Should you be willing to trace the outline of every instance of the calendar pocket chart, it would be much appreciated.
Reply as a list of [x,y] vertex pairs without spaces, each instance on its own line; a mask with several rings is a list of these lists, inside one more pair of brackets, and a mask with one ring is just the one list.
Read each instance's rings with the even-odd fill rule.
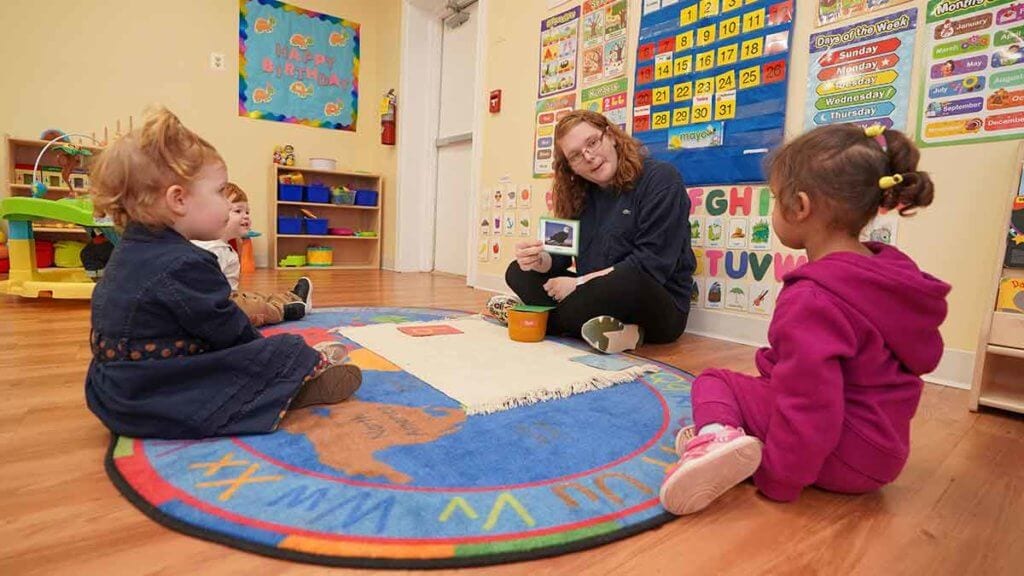
[[633,135],[644,143],[654,157],[670,162],[680,169],[688,185],[761,181],[765,154],[782,141],[786,106],[786,90],[794,6],[794,0],[696,0],[646,6],[639,35],[634,98]]

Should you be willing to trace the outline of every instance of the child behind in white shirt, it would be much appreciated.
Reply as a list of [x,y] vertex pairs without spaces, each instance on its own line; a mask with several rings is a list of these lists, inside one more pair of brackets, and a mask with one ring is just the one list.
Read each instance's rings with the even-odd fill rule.
[[300,278],[290,292],[268,294],[248,291],[238,291],[240,272],[240,262],[238,254],[228,241],[242,239],[250,230],[251,222],[247,196],[237,185],[229,182],[224,189],[224,194],[232,204],[229,219],[219,239],[210,241],[192,241],[198,246],[214,254],[232,290],[231,298],[245,313],[255,327],[301,319],[312,307],[312,283],[307,277]]

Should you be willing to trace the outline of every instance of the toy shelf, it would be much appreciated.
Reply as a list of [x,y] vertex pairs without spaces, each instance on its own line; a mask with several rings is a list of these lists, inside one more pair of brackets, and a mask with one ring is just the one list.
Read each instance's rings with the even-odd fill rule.
[[380,238],[374,237],[345,236],[333,235],[318,235],[296,234],[279,234],[279,238],[310,238],[332,240],[377,240]]
[[302,206],[318,208],[354,210],[364,210],[375,211],[380,209],[379,206],[366,206],[346,205],[330,204],[311,202],[300,202],[278,201],[278,204],[292,206]]
[[[383,179],[380,175],[356,171],[333,171],[275,164],[271,166],[271,185],[269,193],[269,205],[268,244],[272,266],[277,269],[330,270],[380,269],[382,227]],[[371,190],[377,192],[377,206],[372,206],[279,200],[278,193],[279,176],[292,173],[301,174],[305,185],[322,184],[329,187],[345,186],[351,189]],[[375,232],[376,236],[370,237],[306,234],[281,234],[277,232],[279,217],[303,218],[303,211],[311,212],[318,218],[328,220],[328,228],[346,228],[359,232]],[[324,246],[332,249],[332,264],[328,266],[281,266],[282,260],[291,255],[306,255],[309,246]]]
[[[16,197],[14,196],[28,197],[32,196],[31,169],[40,151],[49,143],[43,140],[7,137],[8,168],[5,172],[6,191],[5,196]],[[41,240],[53,240],[77,236],[79,241],[88,237],[87,231],[80,227],[69,227],[49,226],[44,222],[40,222],[32,228]],[[55,200],[67,197],[72,190],[63,184],[54,185],[53,181],[47,181],[49,177],[56,177],[55,173],[42,171],[41,177],[49,184],[44,199]],[[40,164],[40,168],[57,164],[53,147],[44,154]],[[102,147],[79,142],[77,138],[71,138],[78,145],[95,153],[102,151]],[[84,196],[88,193],[87,180],[84,179],[82,188],[76,188],[75,192],[80,196]]]
[[[1022,180],[1018,179],[1009,195],[1000,197],[1005,206],[998,223],[989,229],[999,231],[998,257],[993,268],[992,284],[984,302],[986,307],[976,351],[973,379],[971,389],[970,408],[975,411],[981,406],[1024,413],[1024,314],[997,310],[996,305],[1001,278],[1024,278],[1024,269],[1004,267],[1004,255],[1007,230],[1007,224],[1010,220],[1013,199],[1020,191],[1017,186]],[[1019,147],[1016,168],[1018,177],[1024,175],[1024,144]]]

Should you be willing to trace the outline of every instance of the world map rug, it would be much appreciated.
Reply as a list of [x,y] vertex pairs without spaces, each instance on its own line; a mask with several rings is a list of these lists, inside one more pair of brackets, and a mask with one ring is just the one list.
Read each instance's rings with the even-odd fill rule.
[[337,308],[316,311],[301,321],[278,326],[263,333],[293,332],[309,342],[342,341],[351,347],[350,360],[363,369],[363,385],[352,399],[339,404],[296,410],[287,415],[276,433],[192,441],[146,440],[115,436],[106,457],[106,471],[120,491],[150,518],[174,530],[236,548],[283,559],[337,566],[381,568],[436,568],[486,565],[546,557],[592,548],[654,528],[674,518],[659,503],[658,490],[666,468],[677,460],[673,447],[676,432],[691,421],[690,387],[693,376],[669,366],[623,355],[593,357],[585,343],[559,340],[578,349],[582,361],[612,370],[642,362],[656,369],[625,383],[487,414],[468,415],[460,404],[378,354],[340,336],[338,328],[466,318],[465,312],[415,308]]

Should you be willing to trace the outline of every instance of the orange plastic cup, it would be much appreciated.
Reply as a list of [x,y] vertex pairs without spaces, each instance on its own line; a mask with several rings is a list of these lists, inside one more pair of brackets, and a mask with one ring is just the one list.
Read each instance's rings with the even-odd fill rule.
[[511,340],[521,342],[538,342],[544,340],[546,333],[546,328],[549,311],[537,312],[510,309],[508,312],[508,324],[509,336]]

